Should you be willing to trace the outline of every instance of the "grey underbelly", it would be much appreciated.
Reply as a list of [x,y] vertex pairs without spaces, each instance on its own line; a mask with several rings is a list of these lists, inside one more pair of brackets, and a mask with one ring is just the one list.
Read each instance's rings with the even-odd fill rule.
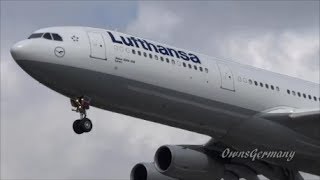
[[[233,134],[230,129],[242,123],[241,122],[250,118],[257,112],[228,104],[164,88],[108,74],[78,68],[48,63],[44,63],[32,61],[22,61],[18,63],[29,74],[43,84],[52,89],[70,98],[83,95],[86,95],[92,98],[92,105],[96,107],[127,115],[150,121],[159,123],[196,132],[218,138],[222,138],[229,132]],[[315,173],[319,172],[319,165],[318,160],[310,161],[311,160],[297,157],[296,163],[292,163],[291,166],[298,167],[308,172]],[[235,144],[239,143],[249,145],[248,142],[242,142],[236,137],[231,144]],[[305,164],[305,168],[300,167]]]
[[[204,134],[216,137],[221,137],[226,134],[229,128],[252,116],[255,112],[254,111],[231,105],[196,96],[164,88],[117,76],[79,68],[54,64],[29,61],[22,66],[29,74],[42,83],[54,90],[69,97],[85,95],[92,98],[92,105],[100,108],[143,119]],[[29,72],[29,69],[37,69],[37,71]]]

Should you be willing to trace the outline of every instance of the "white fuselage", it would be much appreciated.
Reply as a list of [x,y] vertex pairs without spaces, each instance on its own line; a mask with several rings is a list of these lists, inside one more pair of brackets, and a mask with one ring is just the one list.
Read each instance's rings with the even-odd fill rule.
[[[246,136],[259,137],[259,134],[248,127],[248,135],[241,137],[237,131],[237,127],[242,124],[247,124],[248,120],[261,112],[285,108],[298,109],[316,109],[320,106],[319,84],[313,83],[229,61],[225,61],[140,38],[113,31],[86,27],[53,27],[38,30],[34,33],[57,33],[62,36],[63,41],[48,40],[43,38],[27,39],[16,44],[12,49],[12,55],[19,65],[34,78],[49,87],[71,98],[83,95],[89,96],[92,100],[92,105],[101,108],[155,122],[189,130],[208,135],[221,140],[234,147],[241,147],[243,143],[257,145],[256,139],[250,139]],[[296,142],[295,137],[277,142],[266,137],[266,141],[262,140],[261,147],[278,146],[284,147]],[[279,126],[279,132],[286,134],[301,136],[297,132],[293,132],[285,127]],[[57,47],[62,48],[64,52],[60,55],[56,53]],[[319,152],[319,147],[313,150],[310,145],[310,152]],[[256,131],[265,130],[269,127],[258,127]],[[308,137],[314,140],[319,144],[319,139],[312,137]]]

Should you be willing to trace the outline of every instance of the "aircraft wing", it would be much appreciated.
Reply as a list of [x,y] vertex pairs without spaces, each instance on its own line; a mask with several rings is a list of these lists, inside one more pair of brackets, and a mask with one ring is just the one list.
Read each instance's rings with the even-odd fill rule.
[[258,117],[266,119],[271,120],[296,131],[311,138],[318,139],[320,139],[320,107],[317,109],[298,109],[286,107],[280,107],[282,108],[278,108],[265,111],[256,115]]
[[[290,146],[287,144],[293,144],[297,141],[302,142],[301,146],[296,146],[295,153],[298,154],[293,163],[299,164],[299,167],[304,166],[309,168],[313,171],[317,173],[319,165],[315,164],[319,158],[319,147],[318,143],[320,139],[320,109],[297,109],[284,107],[282,108],[274,108],[260,113],[247,122],[240,124],[230,131],[231,139],[236,136],[237,137],[247,134],[247,136],[243,136],[244,139],[253,143],[247,147],[254,149],[255,141],[259,141],[260,144],[264,144],[267,148],[271,144],[276,144],[276,147],[280,147],[279,143],[285,144],[280,149],[285,149]],[[286,174],[283,167],[287,166],[285,162],[267,159],[253,161],[250,159],[234,157],[224,163],[226,177],[230,173],[246,179],[258,179],[256,175],[263,175],[270,179],[287,179]],[[223,151],[228,148],[234,151],[238,149],[247,151],[246,150],[248,143],[242,146],[232,147],[224,144],[218,140],[210,139],[203,147],[208,150],[218,153],[218,155],[222,155]],[[292,130],[302,135],[303,136],[294,136],[290,133],[281,134],[279,131],[288,129]],[[298,172],[292,175],[299,179],[303,179]],[[311,164],[304,164],[304,158],[310,158],[313,159],[307,162]],[[260,121],[262,119],[269,120],[264,122]],[[259,149],[264,147],[258,145],[257,148]],[[270,137],[271,141],[264,137]],[[231,140],[228,138],[224,138],[224,140]],[[276,139],[282,139],[281,141],[277,141]],[[277,123],[280,126],[276,126]],[[234,142],[239,141],[237,140],[233,141]]]
[[320,120],[320,108],[318,109],[298,109],[286,107],[281,107],[283,108],[278,108],[265,111],[257,115],[263,118],[274,120],[285,121],[299,121],[303,120],[308,121]]

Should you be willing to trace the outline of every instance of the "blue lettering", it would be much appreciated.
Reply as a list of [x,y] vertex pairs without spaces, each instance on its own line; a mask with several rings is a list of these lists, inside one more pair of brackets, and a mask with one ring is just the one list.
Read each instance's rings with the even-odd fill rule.
[[147,45],[149,50],[152,51],[152,47],[153,48],[155,52],[159,53],[158,49],[157,48],[154,44],[150,43],[145,40],[143,40]]
[[146,47],[143,40],[139,39],[138,40],[142,46],[145,50],[149,50],[148,47]]
[[158,48],[160,53],[164,55],[169,55],[167,49],[164,47],[160,45],[157,45]]
[[122,36],[120,36],[123,43],[124,44],[128,46],[134,46],[130,38],[127,38],[128,41],[126,41],[126,39]]
[[186,53],[182,51],[178,51],[178,53],[179,53],[181,58],[184,60],[189,61],[189,58]]
[[116,40],[112,33],[108,31],[108,33],[111,39],[114,43],[117,43],[122,44],[122,41]]
[[200,62],[199,58],[195,55],[191,53],[189,53],[190,59],[192,61],[195,63],[200,63]]
[[[111,32],[107,31],[113,43],[124,44],[128,46],[135,46],[136,48],[140,48],[141,45],[143,49],[150,51],[155,51],[156,53],[160,53],[163,55],[165,55],[173,57],[180,59],[180,58],[186,61],[187,61],[191,60],[192,62],[201,64],[200,59],[194,54],[185,52],[180,50],[178,51],[172,48],[167,48],[163,46],[159,45],[155,45],[152,43],[145,40],[133,37],[126,37],[120,36],[120,41],[119,39],[117,40]],[[139,45],[140,43],[140,47]]]
[[137,48],[140,48],[138,44],[136,39],[133,37],[130,38],[132,39],[134,43]]
[[[170,55],[171,56],[173,57],[174,55],[175,54],[176,59],[177,58],[181,58],[180,57],[176,50],[175,50],[171,48],[167,48]],[[174,52],[174,54],[172,53]]]

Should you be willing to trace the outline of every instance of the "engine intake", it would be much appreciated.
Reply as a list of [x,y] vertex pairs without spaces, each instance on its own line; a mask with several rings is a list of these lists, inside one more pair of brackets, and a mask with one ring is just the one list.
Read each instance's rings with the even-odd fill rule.
[[165,146],[164,146],[160,148],[159,149],[156,154],[156,159],[155,159],[158,166],[162,171],[166,171],[169,167],[172,161],[172,154],[169,148]]
[[203,152],[199,150],[194,150],[186,147],[180,146],[173,146],[169,145],[167,146],[163,146],[158,149],[155,155],[155,168],[161,173],[167,176],[172,177],[179,179],[190,180],[196,179],[207,180],[221,179],[223,175],[224,171],[224,165],[214,158],[209,156]]
[[153,163],[140,163],[136,165],[135,165],[131,171],[130,180],[177,180],[177,179],[166,176],[162,174],[156,170]]

